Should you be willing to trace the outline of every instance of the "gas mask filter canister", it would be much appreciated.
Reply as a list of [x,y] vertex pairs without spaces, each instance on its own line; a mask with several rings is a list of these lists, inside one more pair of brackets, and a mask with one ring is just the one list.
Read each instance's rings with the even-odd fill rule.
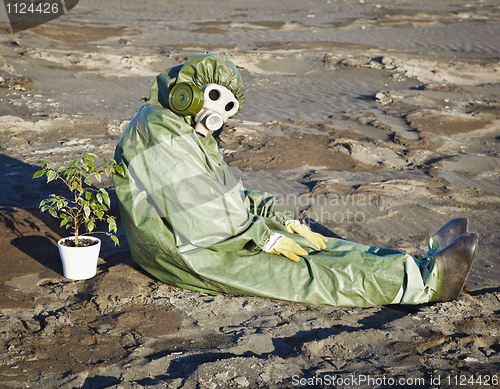
[[194,116],[202,109],[204,101],[203,91],[197,86],[186,83],[179,83],[172,88],[169,94],[169,106],[172,111],[183,116]]

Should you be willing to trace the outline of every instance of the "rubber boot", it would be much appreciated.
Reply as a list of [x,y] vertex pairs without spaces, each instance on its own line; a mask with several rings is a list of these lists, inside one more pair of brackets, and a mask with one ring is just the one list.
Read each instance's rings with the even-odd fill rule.
[[453,219],[444,225],[440,230],[435,233],[432,237],[436,245],[441,247],[434,247],[440,250],[447,246],[455,239],[468,231],[468,217],[459,217],[454,219]]
[[478,242],[478,235],[474,232],[471,232],[462,234],[442,250],[437,253],[434,258],[434,264],[436,277],[440,282],[439,290],[435,291],[429,301],[434,302],[442,302],[455,300],[460,295],[473,262],[474,255]]

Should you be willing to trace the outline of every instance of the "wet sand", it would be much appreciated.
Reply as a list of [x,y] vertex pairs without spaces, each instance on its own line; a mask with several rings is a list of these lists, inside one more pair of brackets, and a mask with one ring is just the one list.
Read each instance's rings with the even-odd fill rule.
[[[447,378],[462,374],[477,379],[466,387],[483,387],[477,377],[500,375],[500,296],[499,281],[500,159],[500,6],[493,0],[464,2],[368,1],[224,1],[222,10],[218,1],[149,2],[103,2],[87,0],[56,21],[11,35],[4,9],[0,7],[0,175],[0,310],[0,387],[165,388],[298,387],[296,379],[359,376],[400,379],[423,379],[426,387],[455,387]],[[246,98],[241,112],[215,135],[226,160],[248,189],[276,194],[280,209],[292,209],[320,232],[358,242],[403,250],[413,255],[425,254],[429,237],[452,217],[469,216],[471,230],[479,232],[480,244],[464,291],[457,301],[420,307],[377,307],[362,309],[305,305],[241,296],[199,294],[162,284],[141,271],[131,259],[123,232],[119,230],[121,246],[117,249],[104,239],[96,278],[75,282],[64,279],[55,241],[65,234],[54,219],[37,211],[39,201],[60,188],[32,178],[38,160],[70,161],[90,144],[99,157],[112,157],[118,140],[160,71],[183,62],[188,55],[208,51],[223,53],[239,67],[244,81]],[[113,191],[110,179],[101,184]],[[115,199],[111,212],[119,216]]]

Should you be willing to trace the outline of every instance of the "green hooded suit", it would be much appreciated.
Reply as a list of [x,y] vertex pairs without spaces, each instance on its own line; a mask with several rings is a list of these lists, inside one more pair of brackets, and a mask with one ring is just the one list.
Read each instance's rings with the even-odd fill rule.
[[[414,259],[401,252],[329,238],[325,250],[320,251],[300,235],[288,234],[283,222],[294,218],[292,212],[275,210],[275,197],[268,193],[260,194],[245,190],[225,163],[212,135],[203,138],[194,132],[192,118],[178,115],[170,110],[168,102],[169,91],[177,82],[186,82],[201,87],[210,83],[216,83],[229,89],[242,105],[244,98],[243,86],[240,74],[234,65],[223,56],[212,54],[190,56],[184,64],[168,69],[157,76],[150,90],[150,98],[131,120],[116,149],[115,160],[125,168],[125,176],[113,176],[119,202],[123,226],[133,258],[142,268],[163,282],[184,288],[203,292],[258,296],[305,303],[363,307],[398,302],[403,289],[408,259],[411,263]],[[268,253],[261,250],[272,232],[278,232],[293,239],[310,253],[296,263],[282,256]]]

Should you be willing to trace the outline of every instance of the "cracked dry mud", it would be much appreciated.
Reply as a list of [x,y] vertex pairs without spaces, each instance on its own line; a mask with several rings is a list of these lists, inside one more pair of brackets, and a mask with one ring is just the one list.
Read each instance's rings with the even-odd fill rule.
[[[217,1],[147,2],[138,7],[132,0],[121,1],[118,8],[111,2],[87,0],[56,21],[13,35],[0,9],[0,25],[0,219],[0,388],[278,388],[299,387],[301,377],[305,387],[328,387],[326,377],[371,376],[377,384],[359,383],[359,387],[390,387],[386,379],[406,379],[407,387],[484,387],[486,376],[500,379],[499,199],[500,187],[500,81],[499,60],[500,8],[496,1],[308,1],[225,1],[223,10]],[[217,50],[235,62],[244,77],[246,99],[242,111],[216,135],[223,156],[248,189],[275,193],[279,209],[293,209],[319,232],[367,244],[400,249],[415,255],[426,253],[428,237],[454,216],[468,216],[481,241],[464,291],[457,301],[416,307],[388,306],[363,309],[304,305],[251,297],[199,294],[162,284],[143,272],[132,262],[124,235],[118,249],[104,239],[96,278],[77,282],[64,279],[56,245],[57,239],[66,234],[50,216],[38,212],[37,203],[62,187],[31,179],[38,160],[70,161],[90,144],[99,157],[112,157],[116,144],[158,72],[183,62],[188,54]],[[455,385],[454,377],[467,376],[466,385]],[[113,191],[110,179],[99,184]],[[115,197],[111,213],[119,216]]]

